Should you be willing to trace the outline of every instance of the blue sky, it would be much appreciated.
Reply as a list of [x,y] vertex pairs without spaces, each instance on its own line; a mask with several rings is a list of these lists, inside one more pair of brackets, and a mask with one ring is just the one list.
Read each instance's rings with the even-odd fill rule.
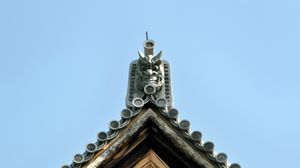
[[202,131],[204,141],[214,141],[217,152],[226,152],[230,162],[238,162],[243,168],[294,167],[300,164],[300,133],[299,129],[300,117],[300,48],[300,3],[295,0],[280,0],[174,1],[112,1],[108,2],[92,0],[81,1],[73,0],[29,1],[11,0],[0,2],[0,95],[1,167],[52,168],[71,163],[74,154],[83,152],[87,143],[96,141],[96,134],[101,131],[107,131],[109,121],[119,119],[121,110],[125,107],[125,100],[129,63],[137,57],[137,50],[142,48],[142,44],[145,38],[145,31],[149,32],[150,38],[156,41],[157,50],[164,50],[163,58],[169,61],[171,65],[174,106],[180,113],[180,119],[190,119],[192,130]]

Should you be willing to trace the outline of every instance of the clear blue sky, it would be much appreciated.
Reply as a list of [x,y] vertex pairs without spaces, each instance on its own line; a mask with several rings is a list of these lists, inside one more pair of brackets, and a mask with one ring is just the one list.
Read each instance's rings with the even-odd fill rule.
[[10,168],[54,168],[70,162],[74,154],[83,152],[87,143],[96,141],[96,134],[100,131],[107,131],[109,121],[120,119],[120,112],[125,106],[129,62],[137,58],[137,50],[142,48],[146,29],[157,44],[157,51],[161,49],[164,53],[163,58],[171,62],[174,105],[180,112],[180,119],[189,119],[193,130],[202,131],[204,141],[214,141],[217,152],[224,152],[228,154],[230,162],[240,163],[243,168],[287,168],[300,166],[300,18],[300,2],[295,0],[269,0],[157,1],[142,1],[138,0],[105,2],[98,0],[53,0],[49,1],[27,0],[1,0],[0,5],[0,130],[1,134],[0,153],[1,167]]

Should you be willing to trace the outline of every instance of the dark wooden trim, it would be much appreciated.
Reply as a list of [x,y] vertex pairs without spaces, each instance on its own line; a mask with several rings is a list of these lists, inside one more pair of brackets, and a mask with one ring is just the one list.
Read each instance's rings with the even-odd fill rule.
[[140,133],[139,133],[128,142],[121,147],[120,152],[113,157],[108,164],[106,164],[105,168],[130,168],[134,166],[138,162],[143,159],[146,153],[152,148],[156,154],[170,167],[175,168],[205,168],[204,166],[198,167],[192,160],[188,158],[174,146],[152,122],[153,121],[149,120]]

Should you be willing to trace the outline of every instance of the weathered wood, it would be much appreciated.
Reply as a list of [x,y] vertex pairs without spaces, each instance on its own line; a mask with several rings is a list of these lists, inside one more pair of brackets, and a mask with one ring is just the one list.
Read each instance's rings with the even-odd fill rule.
[[169,166],[154,152],[151,148],[146,154],[143,159],[136,164],[133,168],[169,168]]
[[[99,152],[91,162],[87,164],[86,168],[113,167],[117,167],[119,168],[124,166],[131,167],[140,161],[146,152],[153,147],[154,151],[163,159],[170,160],[174,158],[179,162],[186,167],[210,168],[214,168],[218,167],[214,163],[210,162],[208,158],[187,141],[180,132],[170,125],[170,123],[163,118],[159,112],[156,112],[149,108],[140,114],[128,125],[126,129],[122,130],[116,138],[106,145],[105,149]],[[164,153],[168,153],[169,156],[164,156]],[[154,146],[160,146],[158,148]]]

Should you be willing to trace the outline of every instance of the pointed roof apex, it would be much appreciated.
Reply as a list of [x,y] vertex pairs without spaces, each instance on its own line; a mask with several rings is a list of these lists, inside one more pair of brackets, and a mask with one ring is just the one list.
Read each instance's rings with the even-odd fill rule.
[[[128,89],[126,99],[126,108],[121,111],[121,119],[109,122],[109,130],[97,133],[97,141],[94,143],[89,143],[86,147],[84,154],[75,154],[72,165],[65,165],[61,168],[91,168],[108,167],[123,167],[127,159],[136,155],[129,150],[135,151],[139,144],[145,142],[144,146],[151,147],[148,151],[153,148],[165,162],[171,167],[178,167],[173,160],[183,167],[216,168],[240,168],[239,164],[232,164],[228,163],[226,153],[221,153],[217,154],[214,149],[214,144],[209,141],[203,143],[201,131],[191,131],[189,120],[180,120],[178,110],[172,108],[171,79],[169,62],[161,59],[161,52],[153,57],[154,49],[154,41],[150,41],[147,36],[144,45],[145,51],[144,55],[139,52],[139,59],[133,61],[130,65],[128,85]],[[141,139],[137,139],[143,132],[143,130],[150,131],[144,135]],[[159,149],[155,145],[160,145]],[[168,154],[172,155],[171,159]],[[159,151],[164,149],[164,152]]]
[[[214,145],[211,141],[203,142],[201,131],[191,131],[189,120],[179,120],[177,109],[172,109],[168,112],[157,108],[145,107],[143,108],[131,113],[126,109],[121,112],[121,120],[117,121],[117,120],[109,122],[109,130],[106,132],[99,132],[97,135],[97,142],[86,145],[86,151],[82,154],[76,154],[73,159],[73,162],[70,166],[66,165],[61,168],[77,168],[81,167],[85,168],[114,167],[123,167],[126,161],[133,153],[138,144],[146,143],[147,148],[155,150],[160,156],[169,166],[174,167],[172,164],[183,164],[180,166],[187,167],[212,168],[241,168],[237,163],[232,164],[228,163],[226,153],[221,153],[217,154],[214,149]],[[127,149],[132,146],[134,146],[134,148]],[[179,160],[181,161],[174,161],[174,159]],[[168,154],[168,157],[163,156]],[[169,156],[173,154],[175,156]],[[134,160],[137,162],[140,160]]]

